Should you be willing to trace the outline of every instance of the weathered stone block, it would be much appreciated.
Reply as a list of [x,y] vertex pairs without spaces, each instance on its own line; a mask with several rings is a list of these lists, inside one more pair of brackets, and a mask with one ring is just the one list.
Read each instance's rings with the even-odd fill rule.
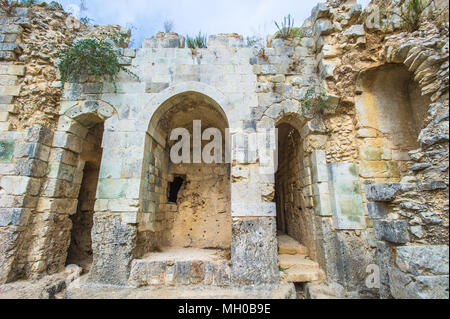
[[385,217],[388,213],[388,207],[385,203],[379,202],[369,202],[367,203],[368,213],[369,217],[373,219],[381,219]]
[[0,162],[11,162],[14,153],[15,145],[15,141],[13,140],[2,140],[4,139],[0,140]]
[[396,248],[396,263],[400,270],[406,273],[410,273],[416,276],[419,275],[449,275],[449,247],[446,245],[426,245],[424,246],[401,246]]
[[408,226],[408,222],[403,220],[374,220],[374,229],[375,237],[379,240],[383,240],[388,241],[394,243],[405,243],[409,241]]
[[343,34],[344,36],[352,38],[353,37],[360,37],[365,36],[365,34],[364,25],[352,25],[351,27],[346,30]]
[[31,209],[19,208],[0,208],[0,226],[5,227],[10,225],[17,226],[25,226],[31,213]]
[[26,142],[30,142],[32,143],[36,142],[44,144],[48,146],[51,146],[53,135],[52,131],[48,128],[37,125],[34,125],[27,129],[25,138]]
[[122,285],[127,285],[135,243],[137,235],[137,227],[127,224],[122,224],[120,214],[95,213],[94,216],[94,225],[92,231],[93,262],[87,282],[96,283]]
[[28,177],[20,176],[2,176],[0,183],[1,188],[8,194],[15,195],[21,195],[26,194],[34,196],[39,193],[40,183],[38,179]]
[[240,285],[246,285],[278,282],[279,274],[277,263],[277,254],[276,223],[274,217],[261,217],[259,218],[234,218],[232,222],[232,243],[231,247],[232,269],[232,273],[231,280],[233,284]]
[[328,163],[328,174],[330,179],[329,186],[333,211],[333,220],[335,228],[340,229],[365,229],[365,224],[364,211],[362,205],[362,200],[358,178],[358,167],[352,163]]
[[328,181],[328,172],[326,160],[326,154],[325,150],[314,150],[312,153],[311,157],[312,165],[312,177],[313,183],[326,182]]
[[365,190],[366,198],[371,201],[392,201],[395,197],[401,190],[401,183],[377,183],[379,184],[367,185],[365,186]]

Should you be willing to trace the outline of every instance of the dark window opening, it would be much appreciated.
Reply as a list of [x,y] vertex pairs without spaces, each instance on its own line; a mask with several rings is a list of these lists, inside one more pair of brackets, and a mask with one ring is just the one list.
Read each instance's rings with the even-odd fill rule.
[[176,203],[177,201],[179,191],[184,181],[183,177],[179,176],[175,176],[173,181],[169,183],[169,190],[168,201],[172,203]]

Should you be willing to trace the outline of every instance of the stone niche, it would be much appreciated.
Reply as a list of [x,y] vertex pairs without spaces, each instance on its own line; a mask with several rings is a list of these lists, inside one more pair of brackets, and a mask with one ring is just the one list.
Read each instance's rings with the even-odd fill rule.
[[[157,193],[154,222],[150,227],[150,231],[159,234],[151,245],[151,249],[172,247],[229,250],[231,238],[230,173],[230,164],[225,163],[225,129],[227,125],[227,121],[210,103],[203,95],[191,93],[186,93],[174,99],[172,106],[159,119],[155,124],[156,128],[153,135],[151,155],[148,160],[152,171],[149,181],[154,190],[148,190],[152,194]],[[194,152],[194,119],[201,125],[200,135],[208,128],[218,128],[222,137],[219,141],[222,147],[222,163],[195,163]],[[177,128],[186,129],[190,135],[190,163],[183,162],[176,164],[170,160],[171,148],[181,140],[179,135],[176,140],[170,140],[169,132]],[[212,141],[211,140],[201,140],[201,150]]]
[[414,150],[419,147],[417,140],[418,135],[424,124],[430,102],[429,96],[421,94],[420,88],[414,80],[412,75],[403,65],[395,64],[389,64],[368,70],[362,73],[358,81],[357,96],[355,100],[360,123],[359,137],[362,138],[360,145],[361,161],[362,159],[361,173],[362,177],[389,178],[399,178],[407,171],[403,163],[409,160],[408,151]]

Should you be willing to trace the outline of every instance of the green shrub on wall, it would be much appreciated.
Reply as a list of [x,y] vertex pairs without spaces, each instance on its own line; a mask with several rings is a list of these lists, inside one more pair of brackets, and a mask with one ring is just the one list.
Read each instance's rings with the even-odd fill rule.
[[83,39],[74,42],[60,53],[58,55],[60,62],[58,66],[61,76],[61,81],[64,83],[76,76],[82,74],[92,75],[108,82],[114,82],[118,74],[121,70],[137,78],[136,75],[121,65],[120,66],[119,58],[113,45],[106,41],[94,39]]
[[312,87],[308,88],[306,92],[304,97],[300,100],[302,107],[302,114],[305,115],[309,113],[314,116],[323,114],[327,110],[336,110],[337,106],[335,107],[331,106],[328,101],[330,97],[326,92],[325,88],[321,87]]

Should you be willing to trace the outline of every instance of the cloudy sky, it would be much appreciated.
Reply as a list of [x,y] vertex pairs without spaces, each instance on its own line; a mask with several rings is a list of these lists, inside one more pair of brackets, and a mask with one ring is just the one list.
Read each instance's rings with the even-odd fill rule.
[[[81,12],[81,17],[86,16],[93,20],[92,24],[117,24],[128,27],[132,26],[133,34],[133,47],[140,47],[143,38],[152,37],[157,31],[163,31],[163,24],[166,19],[174,22],[174,31],[183,35],[195,35],[200,31],[208,34],[229,33],[236,32],[244,36],[265,35],[276,31],[274,20],[280,21],[285,16],[290,13],[295,19],[295,25],[299,27],[310,14],[311,10],[319,1],[314,0],[186,0],[94,0],[84,0],[87,10]],[[80,6],[80,0],[58,0],[66,10],[72,5]],[[364,5],[370,0],[357,0]]]

